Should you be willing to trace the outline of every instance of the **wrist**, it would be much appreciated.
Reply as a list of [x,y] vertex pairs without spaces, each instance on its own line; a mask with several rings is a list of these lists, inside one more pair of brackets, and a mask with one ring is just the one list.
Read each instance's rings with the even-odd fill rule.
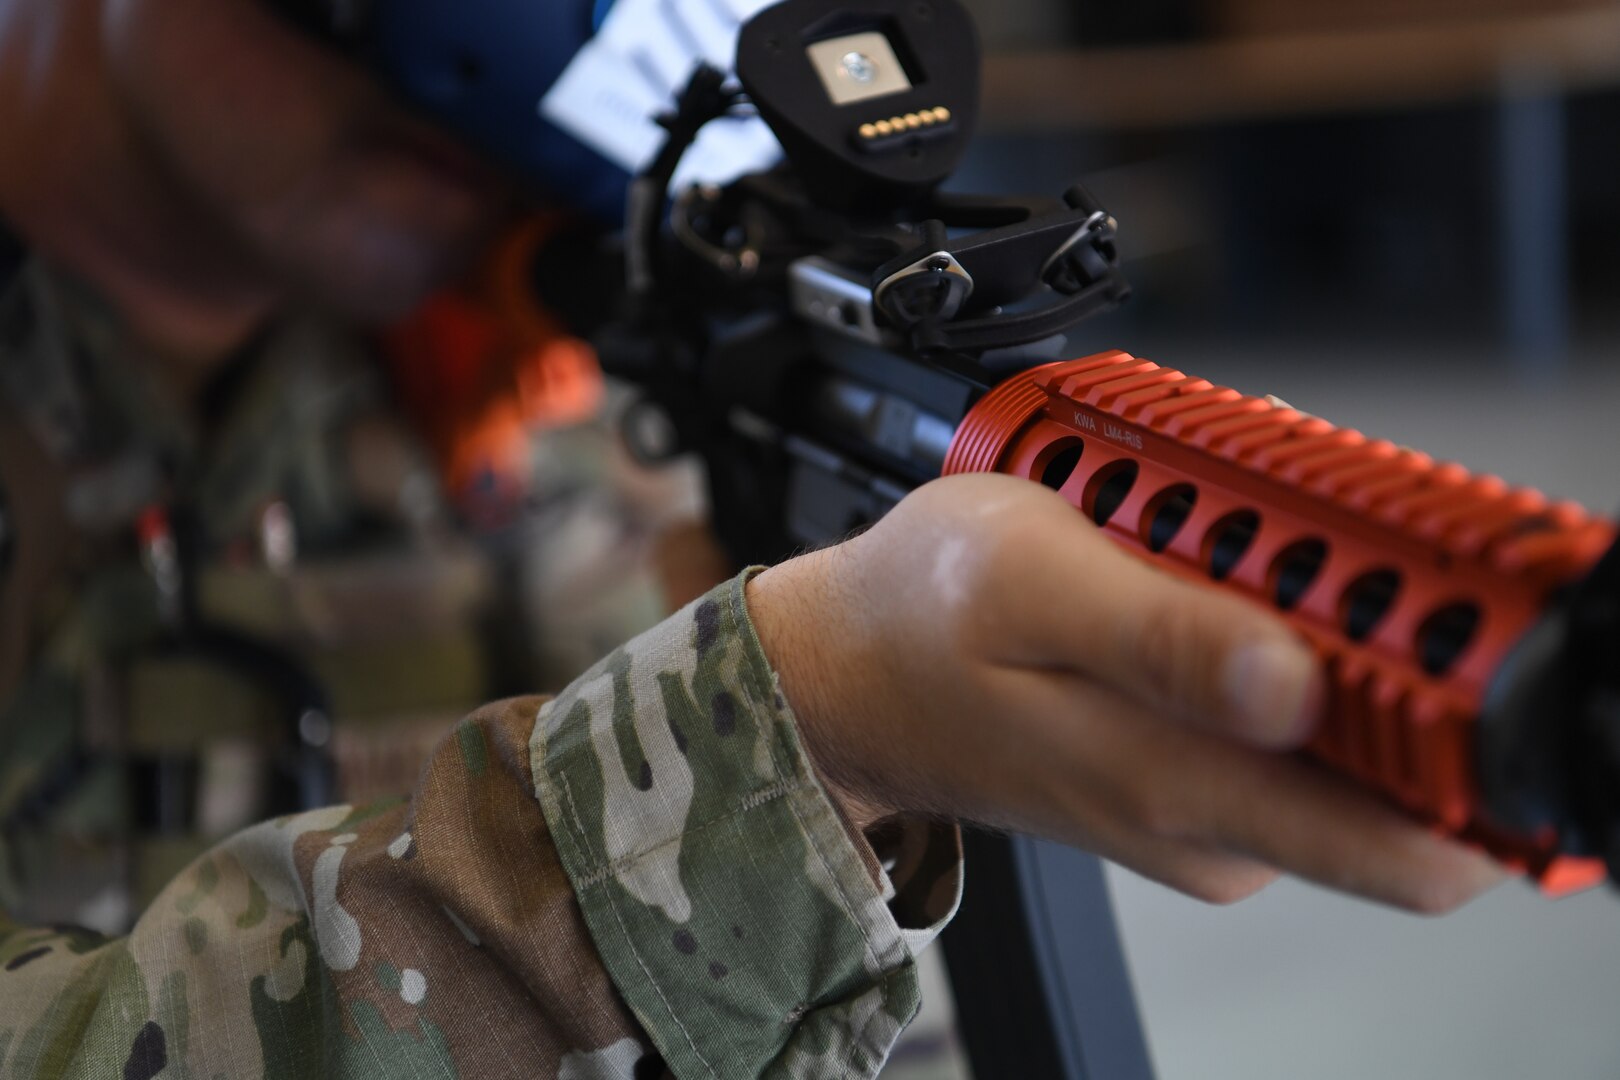
[[859,723],[846,703],[851,685],[859,686],[864,662],[861,650],[848,648],[856,629],[848,618],[837,566],[844,556],[836,547],[801,556],[760,573],[748,581],[745,598],[757,637],[795,719],[800,741],[821,784],[852,831],[863,832],[898,811],[878,796],[847,733]]

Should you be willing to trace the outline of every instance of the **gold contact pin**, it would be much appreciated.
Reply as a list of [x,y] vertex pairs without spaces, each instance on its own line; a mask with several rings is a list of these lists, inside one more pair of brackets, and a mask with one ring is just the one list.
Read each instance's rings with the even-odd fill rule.
[[863,123],[858,128],[859,137],[866,140],[886,137],[950,122],[952,112],[944,105],[871,122]]

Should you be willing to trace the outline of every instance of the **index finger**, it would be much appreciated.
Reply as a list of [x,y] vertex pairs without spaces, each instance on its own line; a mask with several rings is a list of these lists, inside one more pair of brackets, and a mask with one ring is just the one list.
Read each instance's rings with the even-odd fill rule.
[[1181,581],[1115,546],[1077,513],[1072,528],[1053,529],[1032,563],[1056,572],[1018,575],[1026,597],[1020,607],[1027,615],[1007,656],[1011,662],[1052,666],[1091,676],[1166,715],[1256,746],[1275,749],[1301,746],[1309,737],[1320,711],[1322,679],[1318,657],[1281,619],[1252,602],[1217,588]]

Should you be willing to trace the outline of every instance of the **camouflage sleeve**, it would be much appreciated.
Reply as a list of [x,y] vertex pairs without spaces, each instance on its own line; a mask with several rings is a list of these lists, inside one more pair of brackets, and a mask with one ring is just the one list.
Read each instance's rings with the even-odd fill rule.
[[743,601],[746,574],[720,587],[595,666],[541,711],[531,744],[538,794],[603,963],[675,1074],[681,1077],[873,1077],[921,1001],[914,958],[954,911],[960,892],[959,837],[953,827],[917,825],[893,835],[882,865],[869,845],[851,837],[807,762],[790,712],[756,638]]
[[360,809],[339,806],[259,825],[228,839],[171,882],[125,938],[104,940],[78,930],[24,928],[0,919],[0,1077],[328,1077],[537,1075],[565,1080],[640,1080],[645,1077],[871,1076],[919,1002],[913,956],[954,907],[960,877],[953,831],[911,827],[872,847],[851,840],[808,768],[743,608],[740,578],[613,654],[552,703],[526,698],[489,707],[460,723],[434,753],[410,801]]

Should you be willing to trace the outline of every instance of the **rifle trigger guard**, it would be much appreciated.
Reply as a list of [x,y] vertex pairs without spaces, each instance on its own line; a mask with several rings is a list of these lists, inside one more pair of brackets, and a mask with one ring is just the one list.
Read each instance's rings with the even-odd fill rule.
[[909,328],[925,320],[950,320],[961,310],[973,293],[975,280],[949,251],[938,250],[885,277],[873,291],[873,304],[900,328]]

